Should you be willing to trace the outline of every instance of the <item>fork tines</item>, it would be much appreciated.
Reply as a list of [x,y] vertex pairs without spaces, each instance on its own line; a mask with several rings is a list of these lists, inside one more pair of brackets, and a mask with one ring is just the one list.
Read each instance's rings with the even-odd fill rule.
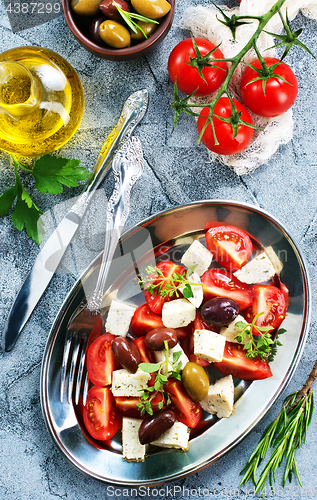
[[75,391],[75,396],[74,401],[77,406],[82,386],[83,386],[83,404],[85,404],[88,390],[88,378],[85,366],[86,356],[85,356],[89,335],[88,333],[80,333],[77,331],[68,330],[66,341],[64,347],[63,357],[61,371],[60,400],[62,403],[67,388],[67,399],[69,404],[71,403],[73,391]]

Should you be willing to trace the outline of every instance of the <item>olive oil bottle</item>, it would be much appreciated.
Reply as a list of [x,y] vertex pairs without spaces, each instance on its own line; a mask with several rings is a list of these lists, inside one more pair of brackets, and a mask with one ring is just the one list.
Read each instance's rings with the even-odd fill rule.
[[76,131],[81,121],[84,109],[84,92],[78,75],[69,63],[63,58],[51,50],[35,47],[25,47],[13,48],[0,54],[0,149],[19,156],[37,156],[56,150],[66,143]]

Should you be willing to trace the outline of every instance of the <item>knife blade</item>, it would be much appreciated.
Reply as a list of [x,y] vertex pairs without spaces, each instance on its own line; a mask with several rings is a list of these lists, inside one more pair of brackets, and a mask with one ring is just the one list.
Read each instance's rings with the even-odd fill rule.
[[78,228],[91,199],[98,186],[111,169],[111,165],[113,157],[123,144],[130,136],[135,127],[143,117],[146,111],[148,103],[148,91],[144,89],[134,93],[126,100],[117,123],[106,139],[96,161],[93,172],[82,193],[66,215],[50,236],[41,250],[20,289],[12,306],[5,324],[2,336],[2,349],[7,352],[12,350],[22,330],[51,280],[67,248]]

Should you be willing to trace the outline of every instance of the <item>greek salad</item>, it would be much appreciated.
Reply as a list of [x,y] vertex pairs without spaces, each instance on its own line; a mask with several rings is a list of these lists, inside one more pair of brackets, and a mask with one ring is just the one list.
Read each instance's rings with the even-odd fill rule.
[[[187,450],[191,432],[199,423],[206,412],[219,418],[229,418],[234,410],[234,378],[250,381],[272,377],[270,364],[280,343],[279,337],[283,331],[280,326],[286,315],[288,304],[288,289],[279,279],[278,266],[267,250],[259,249],[247,232],[233,225],[210,222],[204,239],[195,238],[178,263],[164,260],[147,269],[147,276],[139,280],[144,294],[144,303],[138,307],[116,300],[111,302],[104,328],[100,324],[100,334],[91,344],[87,352],[87,369],[90,387],[86,403],[82,408],[83,424],[90,437],[99,445],[110,439],[121,429],[123,459],[130,461],[143,461],[152,446]],[[209,365],[216,369],[217,377],[210,380]]]

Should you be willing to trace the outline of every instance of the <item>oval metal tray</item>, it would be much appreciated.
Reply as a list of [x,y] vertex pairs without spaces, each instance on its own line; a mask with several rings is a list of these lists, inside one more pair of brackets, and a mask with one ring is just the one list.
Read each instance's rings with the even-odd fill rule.
[[196,237],[203,237],[208,222],[219,221],[236,225],[244,229],[263,247],[275,255],[281,267],[280,280],[288,287],[290,294],[289,308],[283,326],[287,331],[281,339],[283,346],[279,348],[272,366],[273,377],[249,383],[235,380],[235,411],[229,419],[216,419],[206,415],[202,425],[192,436],[188,451],[182,452],[170,449],[157,449],[146,458],[145,462],[129,463],[122,460],[120,432],[107,446],[101,448],[93,444],[82,429],[77,408],[65,401],[61,404],[59,394],[61,362],[67,324],[72,313],[93,286],[97,275],[101,257],[96,258],[71,290],[56,318],[48,338],[43,358],[41,376],[41,397],[42,411],[47,428],[60,451],[76,468],[94,478],[120,485],[156,485],[192,474],[213,463],[240,442],[254,427],[267,412],[290,380],[300,359],[306,341],[310,314],[310,292],[306,265],[298,247],[286,229],[272,216],[256,207],[236,202],[220,200],[198,202],[165,211],[147,219],[125,233],[117,249],[107,285],[104,300],[105,311],[113,297],[138,305],[144,301],[137,280],[137,272],[158,257],[179,260],[183,252]]

